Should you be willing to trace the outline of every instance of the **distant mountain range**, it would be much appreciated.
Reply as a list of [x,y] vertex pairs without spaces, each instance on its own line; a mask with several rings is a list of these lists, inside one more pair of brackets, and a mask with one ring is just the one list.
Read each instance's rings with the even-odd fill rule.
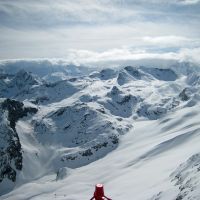
[[[0,193],[2,199],[14,199],[13,195],[20,187],[43,177],[56,174],[56,180],[64,179],[68,172],[96,162],[100,159],[102,160],[117,149],[123,141],[124,135],[132,131],[134,135],[134,124],[144,121],[143,123],[163,120],[163,124],[168,122],[167,116],[188,109],[188,116],[191,108],[199,108],[200,94],[200,69],[185,63],[165,68],[138,66],[127,66],[119,68],[106,68],[98,71],[93,68],[79,67],[73,65],[49,67],[49,63],[44,63],[44,67],[35,67],[34,62],[27,67],[20,61],[14,69],[12,64],[1,66],[0,83],[0,186]],[[176,200],[185,199],[200,199],[200,177],[198,173],[200,164],[199,154],[200,150],[194,144],[194,153],[186,162],[171,173],[170,177],[180,189],[174,193]],[[152,200],[165,199],[165,192],[159,192],[152,197],[148,197]],[[31,199],[31,194],[27,191],[27,199]],[[190,128],[197,125],[191,121]],[[163,127],[161,132],[165,135],[165,128]],[[197,129],[199,141],[200,129]],[[200,115],[200,110],[195,111]],[[152,156],[157,152],[152,151]],[[15,199],[20,199],[19,194]],[[171,140],[171,145],[175,144]],[[140,159],[145,159],[144,155]]]

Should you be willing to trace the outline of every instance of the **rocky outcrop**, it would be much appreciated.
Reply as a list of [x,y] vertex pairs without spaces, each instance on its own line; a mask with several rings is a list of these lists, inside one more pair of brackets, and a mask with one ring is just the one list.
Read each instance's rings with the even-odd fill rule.
[[125,134],[132,126],[125,122],[119,121],[115,118],[111,119],[109,115],[102,106],[95,105],[97,106],[95,108],[86,103],[76,103],[69,106],[59,108],[56,110],[50,113],[41,119],[36,119],[32,121],[34,127],[34,131],[38,140],[43,144],[57,145],[69,149],[66,151],[65,149],[61,155],[61,165],[69,167],[80,166],[87,164],[93,161],[106,155],[110,151],[118,146],[118,143],[120,135]]
[[182,101],[186,101],[190,99],[191,95],[191,90],[190,92],[189,88],[184,88],[186,89],[183,89],[181,93],[180,92],[179,96]]
[[199,199],[200,193],[200,154],[196,154],[192,156],[184,163],[183,163],[171,174],[172,182],[173,183],[178,187],[178,194],[176,198],[176,200],[189,199]]
[[139,117],[143,117],[147,118],[151,120],[155,120],[159,118],[165,114],[167,113],[167,109],[163,107],[158,106],[158,105],[142,104],[140,108],[137,111],[137,113]]
[[14,100],[8,99],[2,99],[0,103],[0,182],[2,182],[4,178],[6,178],[14,182],[16,179],[17,171],[23,170],[22,169],[22,160],[23,160],[21,144],[17,133],[15,127],[17,121],[21,118],[25,116],[29,113],[34,113],[38,112],[36,108],[24,107],[24,104],[20,102]]

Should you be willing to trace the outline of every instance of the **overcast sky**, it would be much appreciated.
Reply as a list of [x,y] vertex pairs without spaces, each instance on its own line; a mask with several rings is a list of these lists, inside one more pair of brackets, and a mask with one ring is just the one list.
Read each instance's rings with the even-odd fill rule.
[[146,57],[157,57],[169,58],[176,57],[200,60],[200,0],[0,0],[0,59],[33,58],[63,58],[81,61],[87,60],[118,59],[134,59]]

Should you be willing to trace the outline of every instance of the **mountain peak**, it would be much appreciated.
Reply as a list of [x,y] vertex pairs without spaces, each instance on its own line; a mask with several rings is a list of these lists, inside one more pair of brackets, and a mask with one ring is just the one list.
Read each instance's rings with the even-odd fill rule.
[[14,78],[11,80],[10,85],[15,86],[19,89],[29,86],[37,85],[41,83],[41,82],[38,77],[37,77],[31,73],[26,71],[27,70],[21,69],[22,70],[18,71]]

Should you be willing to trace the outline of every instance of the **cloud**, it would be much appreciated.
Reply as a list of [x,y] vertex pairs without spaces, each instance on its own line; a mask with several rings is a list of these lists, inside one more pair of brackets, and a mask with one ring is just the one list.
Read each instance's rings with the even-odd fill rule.
[[191,49],[186,48],[182,49],[181,50],[179,53],[179,57],[180,61],[185,61],[185,60],[189,62],[193,62],[199,64],[200,66],[200,55],[199,57],[200,53],[200,48],[195,48]]
[[141,23],[139,22],[134,24],[134,26],[126,25],[122,24],[105,26],[79,26],[64,28],[60,28],[48,30],[15,30],[7,28],[0,31],[0,59],[27,58],[43,58],[47,57],[52,58],[64,58],[68,56],[68,49],[86,50],[96,52],[104,52],[110,49],[114,49],[131,48],[137,51],[146,50],[154,52],[165,51],[176,51],[182,48],[196,48],[200,45],[198,34],[199,30],[193,32],[189,29],[187,24],[179,26],[169,23]]
[[200,0],[178,0],[178,4],[179,3],[186,5],[189,5],[196,4],[200,3]]
[[129,65],[134,66],[143,66],[165,68],[181,66],[189,63],[190,66],[200,66],[200,60],[199,56],[200,52],[200,48],[191,49],[185,48],[175,53],[170,52],[164,53],[154,53],[143,51],[136,51],[132,49],[112,49],[101,53],[97,52],[82,50],[70,50],[68,53],[68,57],[64,59],[53,59],[49,58],[37,59],[22,59],[0,60],[0,70],[5,69],[10,72],[16,72],[22,68],[26,69],[35,73],[39,73],[40,75],[45,76],[47,72],[59,70],[64,71],[68,65],[74,64],[78,66],[92,67],[94,69],[99,69],[109,67],[117,68],[127,66]]
[[152,53],[157,53],[162,52],[167,53],[171,50],[171,53],[177,52],[181,48],[199,48],[200,28],[200,5],[199,0],[104,0],[42,0],[37,1],[33,0],[0,0],[0,59],[23,58],[43,58],[47,57],[54,58],[67,58],[70,49],[82,49],[89,52],[109,52],[109,49],[134,49],[135,52],[147,51]]
[[162,36],[154,37],[146,36],[142,38],[146,45],[154,46],[159,47],[179,47],[177,48],[186,47],[196,47],[200,46],[200,39],[198,38],[191,38],[180,36],[172,35],[168,35],[166,36]]
[[146,51],[136,51],[132,49],[128,49],[124,48],[125,49],[114,49],[107,51],[101,53],[83,50],[73,50],[69,51],[68,56],[68,62],[73,62],[78,65],[102,66],[113,66],[126,65],[135,63],[140,64],[145,64],[149,65],[150,60],[159,61],[159,64],[163,62],[160,61],[167,61],[186,62],[190,62],[198,64],[200,64],[200,60],[199,56],[200,52],[200,48],[191,48],[193,49],[185,48],[181,49],[177,52],[170,52],[154,53]]
[[[25,27],[34,28],[43,28],[63,26],[71,26],[79,24],[85,24],[89,25],[100,24],[124,23],[138,21],[144,21],[159,20],[163,21],[169,20],[184,21],[183,17],[186,21],[188,15],[194,19],[198,17],[198,11],[191,6],[186,9],[179,5],[189,5],[198,4],[199,0],[167,0],[169,1],[161,0],[91,0],[76,0],[72,1],[66,0],[43,0],[37,1],[31,0],[27,1],[23,0],[0,0],[0,25],[16,28],[21,28]],[[172,17],[176,15],[176,19]],[[174,5],[176,5],[175,10]]]
[[45,27],[46,28],[54,26],[71,26],[79,24],[85,24],[89,25],[93,24],[111,22],[125,20],[131,17],[137,17],[138,11],[134,12],[133,10],[123,9],[120,13],[120,8],[116,4],[111,1],[87,0],[78,0],[72,1],[60,0],[56,1],[52,0],[45,0],[35,1],[31,0],[27,2],[28,1],[20,0],[4,1],[0,0],[0,11],[1,19],[0,24],[5,26],[18,28],[19,27],[23,28],[24,27],[41,28]]

